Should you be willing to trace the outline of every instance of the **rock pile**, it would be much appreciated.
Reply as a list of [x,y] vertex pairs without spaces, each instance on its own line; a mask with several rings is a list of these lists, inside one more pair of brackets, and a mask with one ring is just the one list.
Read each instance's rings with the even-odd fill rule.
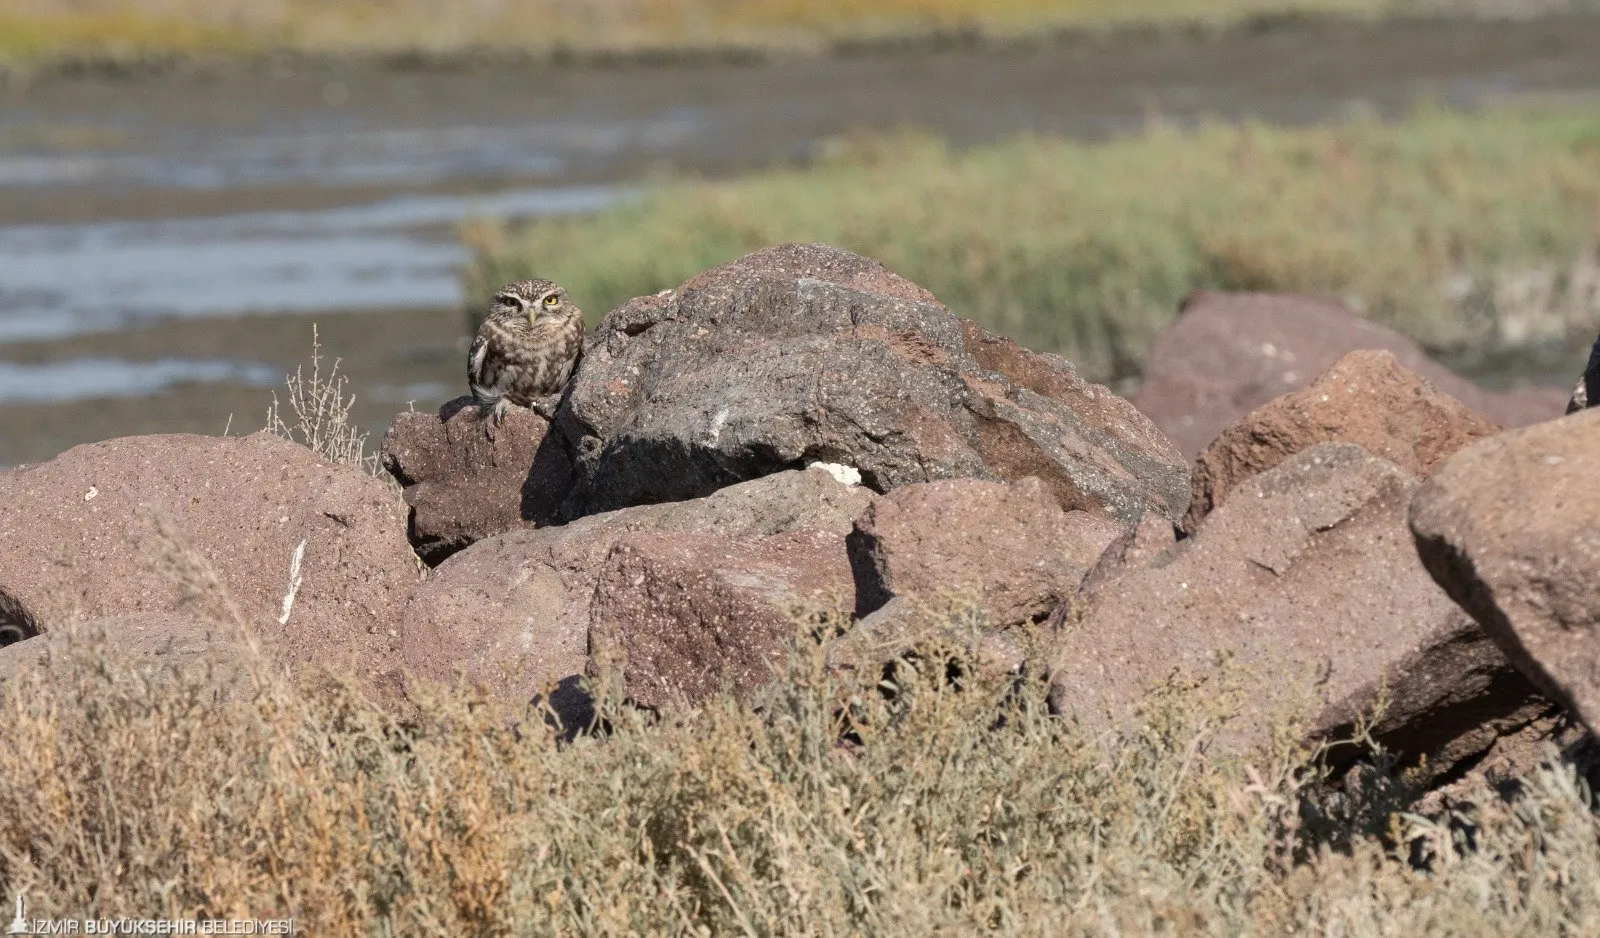
[[1224,738],[1242,745],[1265,744],[1274,725],[1309,708],[1308,738],[1334,741],[1348,737],[1358,719],[1384,705],[1373,729],[1375,737],[1397,751],[1428,756],[1431,768],[1443,772],[1486,749],[1502,731],[1532,721],[1546,706],[1482,631],[1436,584],[1419,561],[1405,523],[1417,481],[1398,467],[1351,444],[1322,442],[1241,483],[1227,502],[1205,517],[1194,536],[1106,575],[1080,598],[1086,612],[1060,644],[1052,669],[1052,702],[1092,727],[1127,721],[1148,692],[1171,680],[1241,686],[1243,707]]
[[[649,552],[638,542],[648,534],[671,538],[714,538],[757,545],[786,534],[833,544],[834,568],[845,581],[835,584],[847,592],[848,568],[843,541],[855,518],[872,502],[870,490],[843,485],[825,471],[788,471],[726,488],[703,499],[634,507],[584,518],[566,525],[513,531],[482,540],[445,561],[412,595],[403,614],[401,654],[409,672],[419,678],[450,682],[460,669],[464,676],[510,698],[528,699],[552,682],[586,671],[592,635],[610,636],[624,650],[632,641],[616,629],[608,611],[630,608],[626,588],[645,587]],[[714,546],[678,559],[680,574],[709,582],[728,579],[740,558]],[[678,597],[679,613],[700,623],[715,617],[716,597],[699,592]],[[643,671],[643,661],[630,661],[624,677],[660,685],[665,676]],[[746,658],[774,653],[787,634],[738,653]],[[720,681],[718,660],[707,660],[698,669],[712,685]],[[780,557],[766,565],[770,580],[783,579]],[[679,638],[693,642],[693,635],[668,635],[653,640],[656,648]],[[804,565],[816,552],[797,551],[787,556]],[[709,604],[691,616],[689,610],[701,601]],[[628,578],[613,569],[614,564],[628,568]]]
[[1257,293],[1230,293],[1201,290],[1184,299],[1177,321],[1158,341],[1145,367],[1145,382],[1132,400],[1191,458],[1247,413],[1279,396],[1299,389],[1348,353],[1360,350],[1387,350],[1399,364],[1494,423],[1516,427],[1548,419],[1560,413],[1564,395],[1554,390],[1526,390],[1501,394],[1484,391],[1430,359],[1417,343],[1359,316],[1340,303],[1319,297]]
[[589,336],[583,361],[553,420],[517,412],[492,438],[467,398],[432,414],[402,413],[385,437],[383,464],[403,488],[404,504],[380,481],[271,438],[150,437],[100,443],[0,477],[0,637],[0,676],[44,663],[86,621],[142,660],[238,662],[248,649],[217,623],[249,622],[270,659],[291,665],[351,663],[370,684],[402,694],[462,678],[517,706],[542,695],[571,726],[587,720],[578,679],[605,671],[638,706],[683,711],[726,689],[745,695],[771,679],[800,623],[822,612],[855,625],[825,651],[829,666],[872,670],[961,614],[980,667],[1049,682],[1056,711],[1093,729],[1128,725],[1149,693],[1173,682],[1203,684],[1237,713],[1212,736],[1216,747],[1255,748],[1293,717],[1304,741],[1336,741],[1360,726],[1437,777],[1492,765],[1512,772],[1560,732],[1562,711],[1599,723],[1600,515],[1582,483],[1600,425],[1541,394],[1487,395],[1426,359],[1416,347],[1324,300],[1197,293],[1152,361],[1140,409],[1078,376],[1068,362],[987,333],[873,261],[821,245],[777,245],[614,309]]
[[1425,476],[1443,459],[1469,442],[1494,434],[1500,429],[1404,367],[1387,351],[1370,350],[1348,353],[1308,386],[1265,403],[1222,432],[1198,457],[1193,475],[1192,496],[1184,527],[1189,531],[1228,497],[1229,490],[1241,480],[1270,469],[1290,456],[1322,442],[1349,442],[1417,477]]

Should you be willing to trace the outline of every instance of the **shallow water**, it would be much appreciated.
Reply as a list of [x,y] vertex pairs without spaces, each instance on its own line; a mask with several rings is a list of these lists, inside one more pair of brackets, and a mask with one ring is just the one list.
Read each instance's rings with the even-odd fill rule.
[[159,429],[218,433],[232,414],[234,431],[258,428],[267,384],[305,358],[315,320],[329,355],[342,356],[359,398],[357,419],[380,432],[398,406],[432,407],[460,391],[463,322],[455,225],[476,217],[523,217],[594,211],[661,171],[718,174],[807,159],[830,137],[859,128],[923,127],[965,144],[1023,132],[1099,137],[1137,127],[1153,113],[1179,122],[1207,115],[1302,123],[1357,109],[1396,115],[1421,97],[1467,107],[1525,95],[1575,95],[1600,102],[1600,17],[1499,24],[1295,25],[1207,36],[1154,35],[1044,43],[1019,48],[923,50],[827,59],[627,66],[525,65],[433,72],[326,66],[128,79],[53,80],[0,92],[0,465],[42,459],[75,442]]
[[165,318],[203,319],[259,312],[317,314],[405,307],[445,307],[460,301],[457,273],[468,256],[445,228],[473,217],[521,217],[592,212],[614,201],[625,189],[595,185],[544,189],[515,189],[478,196],[431,195],[397,196],[369,204],[294,211],[256,212],[183,218],[0,227],[0,343],[67,338],[84,333],[122,330],[146,320]]

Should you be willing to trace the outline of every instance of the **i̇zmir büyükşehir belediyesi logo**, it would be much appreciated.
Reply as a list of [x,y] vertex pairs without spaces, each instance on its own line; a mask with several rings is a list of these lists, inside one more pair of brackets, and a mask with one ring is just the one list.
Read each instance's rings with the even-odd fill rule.
[[16,897],[16,914],[5,934],[13,936],[91,935],[160,936],[291,936],[295,934],[294,919],[208,919],[99,918],[83,919],[70,918],[31,920],[27,918],[24,897],[19,893]]

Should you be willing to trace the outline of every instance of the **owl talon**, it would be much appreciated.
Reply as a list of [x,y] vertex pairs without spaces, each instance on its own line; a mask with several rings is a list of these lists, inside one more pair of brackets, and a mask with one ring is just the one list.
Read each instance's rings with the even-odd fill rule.
[[485,416],[485,429],[487,438],[492,442],[496,439],[497,431],[503,423],[511,405],[506,399],[500,398],[489,410]]

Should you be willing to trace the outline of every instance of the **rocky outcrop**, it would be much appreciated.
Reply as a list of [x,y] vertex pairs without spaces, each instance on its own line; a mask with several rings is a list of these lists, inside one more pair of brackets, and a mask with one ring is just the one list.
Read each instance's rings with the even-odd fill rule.
[[548,423],[533,411],[515,407],[492,434],[481,410],[468,396],[446,403],[437,414],[409,412],[399,414],[386,433],[382,448],[383,466],[399,481],[410,510],[409,537],[418,554],[433,567],[472,543],[495,534],[548,521],[571,486],[572,474],[570,459],[558,436],[547,436]]
[[1432,771],[1444,771],[1488,747],[1498,735],[1535,718],[1546,706],[1477,625],[1444,594],[1421,566],[1406,528],[1406,511],[1417,482],[1394,465],[1349,444],[1323,443],[1243,482],[1189,539],[1129,561],[1083,596],[1084,611],[1077,627],[1064,633],[1052,671],[1052,703],[1093,727],[1124,724],[1147,692],[1170,679],[1210,682],[1206,695],[1223,696],[1232,683],[1241,688],[1242,711],[1220,736],[1226,746],[1263,744],[1274,722],[1303,714],[1310,738],[1339,739],[1369,710],[1384,704],[1372,730],[1380,742],[1411,757],[1427,756]]
[[405,539],[403,507],[383,482],[357,469],[326,463],[303,447],[261,432],[247,437],[219,438],[185,435],[131,437],[76,447],[48,462],[0,476],[0,588],[29,610],[42,630],[77,620],[173,615],[210,619],[238,617],[251,625],[277,660],[331,666],[371,678],[391,666],[400,602],[418,578],[415,557]]
[[907,485],[876,499],[857,523],[849,541],[860,613],[872,612],[895,597],[915,598],[930,603],[951,592],[971,592],[990,627],[1001,629],[1048,616],[1062,600],[1071,595],[1105,548],[1123,529],[1108,518],[1079,511],[1064,512],[1038,479],[1029,477],[1010,483],[964,479]]
[[556,420],[575,454],[577,482],[563,510],[573,518],[632,505],[700,497],[732,484],[820,460],[857,468],[867,486],[881,492],[912,483],[965,477],[999,481],[1037,475],[1065,509],[1087,510],[1131,520],[1148,511],[1181,518],[1188,496],[1188,466],[1158,430],[1125,400],[1080,378],[1064,358],[1027,351],[953,315],[922,289],[865,258],[822,245],[786,244],[760,251],[697,276],[673,291],[633,300],[607,315],[592,334],[571,393]]
[[1391,352],[1377,350],[1350,352],[1306,387],[1270,401],[1221,433],[1199,457],[1193,475],[1191,503],[1183,527],[1191,532],[1205,515],[1222,503],[1241,480],[1275,466],[1288,457],[1323,442],[1348,442],[1391,462],[1410,475],[1424,477],[1447,456],[1474,441],[1500,431],[1495,426],[1399,364]]
[[1553,703],[1532,721],[1514,728],[1507,728],[1494,744],[1465,769],[1428,791],[1411,810],[1424,816],[1435,816],[1454,807],[1473,809],[1492,797],[1511,799],[1521,793],[1526,780],[1543,764],[1554,762],[1569,764],[1579,777],[1587,779],[1592,791],[1600,781],[1600,744],[1577,722]]
[[1584,410],[1564,418],[1483,440],[1455,455],[1434,473],[1416,496],[1410,521],[1423,562],[1445,590],[1477,619],[1520,670],[1595,732],[1600,729],[1600,518],[1600,498],[1593,484],[1594,467],[1600,459],[1600,411]]
[[596,587],[612,550],[626,537],[639,531],[752,540],[795,531],[821,532],[835,539],[843,563],[845,537],[874,496],[865,488],[842,484],[826,471],[815,469],[781,473],[723,489],[704,499],[635,507],[587,517],[563,526],[519,530],[484,539],[446,560],[410,597],[401,627],[403,660],[409,674],[424,681],[451,682],[460,674],[497,695],[524,703],[551,682],[584,672]]
[[1260,405],[1298,389],[1353,350],[1378,349],[1390,351],[1400,365],[1432,383],[1436,389],[1496,424],[1516,427],[1552,418],[1560,414],[1564,395],[1552,389],[1532,389],[1506,393],[1487,392],[1430,359],[1417,343],[1364,319],[1335,301],[1302,295],[1197,291],[1184,300],[1177,321],[1158,341],[1145,366],[1145,382],[1132,400],[1172,439],[1180,451],[1193,458],[1221,433]]
[[658,709],[697,707],[725,688],[744,695],[775,678],[807,611],[848,610],[853,601],[850,570],[841,537],[825,532],[801,531],[764,537],[647,533],[627,534],[613,549],[599,578],[592,608],[591,649],[597,660],[617,663],[626,697],[637,705]]

